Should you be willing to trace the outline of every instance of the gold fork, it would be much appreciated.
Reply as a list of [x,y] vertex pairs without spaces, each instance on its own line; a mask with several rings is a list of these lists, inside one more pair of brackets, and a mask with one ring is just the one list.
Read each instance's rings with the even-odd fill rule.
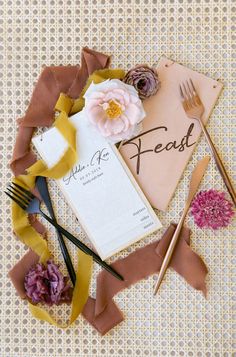
[[191,79],[180,85],[180,91],[182,99],[182,104],[185,111],[187,115],[190,119],[197,119],[205,136],[218,169],[226,186],[229,193],[234,203],[235,208],[236,206],[236,194],[233,186],[227,173],[223,163],[220,158],[218,153],[211,139],[209,134],[202,121],[202,116],[204,112],[204,106],[197,92]]

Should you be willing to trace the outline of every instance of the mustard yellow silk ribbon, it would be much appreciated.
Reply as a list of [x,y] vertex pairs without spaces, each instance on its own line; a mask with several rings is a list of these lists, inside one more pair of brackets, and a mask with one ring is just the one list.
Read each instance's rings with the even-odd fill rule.
[[[55,110],[61,113],[55,121],[54,125],[64,137],[68,144],[68,148],[56,165],[49,169],[43,160],[39,160],[27,169],[27,175],[21,175],[13,179],[13,181],[30,190],[35,186],[35,182],[36,176],[40,176],[49,177],[54,179],[58,179],[64,176],[73,166],[77,162],[76,139],[76,130],[69,120],[69,114],[73,114],[81,110],[84,105],[84,101],[83,96],[89,86],[92,82],[99,83],[105,80],[114,78],[119,79],[123,79],[125,72],[119,69],[105,69],[96,71],[90,76],[79,98],[74,100],[62,93],[56,103]],[[92,269],[92,258],[79,250],[78,253],[78,266],[76,274],[76,282],[73,293],[71,314],[69,323],[66,325],[59,325],[46,310],[38,306],[29,303],[29,308],[33,316],[38,319],[45,321],[58,327],[65,328],[75,321],[83,309],[88,297],[89,289],[89,284],[91,279]],[[38,254],[42,263],[46,263],[50,257],[50,253],[47,242],[30,224],[28,218],[27,213],[23,210],[14,202],[12,204],[12,219],[14,231],[21,241]]]
[[68,324],[63,325],[59,325],[51,315],[44,309],[36,305],[29,303],[29,308],[33,316],[38,319],[45,321],[51,324],[61,328],[65,328],[71,325],[77,318],[82,311],[88,297],[89,285],[91,277],[92,269],[92,258],[87,255],[79,250],[78,253],[78,265],[76,275],[76,282],[73,293],[72,300],[72,307],[71,311],[70,320]]

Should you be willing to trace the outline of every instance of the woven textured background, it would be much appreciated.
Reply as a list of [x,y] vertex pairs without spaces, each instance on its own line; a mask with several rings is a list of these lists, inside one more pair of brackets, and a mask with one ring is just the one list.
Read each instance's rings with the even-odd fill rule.
[[[11,177],[8,162],[11,157],[16,131],[16,118],[24,114],[35,82],[44,65],[79,64],[81,48],[85,45],[113,55],[112,65],[129,68],[137,63],[157,64],[159,56],[163,54],[223,82],[225,88],[210,120],[208,128],[232,178],[236,180],[236,128],[235,124],[236,104],[236,63],[235,42],[236,4],[233,0],[82,0],[0,0],[0,132],[0,187],[2,191]],[[209,268],[208,283],[209,294],[207,300],[198,292],[189,287],[175,272],[169,271],[158,295],[153,298],[153,285],[156,280],[156,275],[139,283],[116,296],[115,300],[123,311],[127,319],[102,338],[82,317],[68,330],[59,329],[33,319],[28,311],[27,304],[18,298],[12,285],[7,276],[8,271],[26,251],[25,247],[12,236],[9,200],[1,194],[0,235],[0,357],[84,356],[126,356],[197,356],[235,356],[233,309],[235,301],[235,239],[236,233],[235,222],[227,229],[214,233],[210,231],[197,229],[191,217],[187,217],[187,224],[193,229],[192,246],[204,259]],[[172,220],[177,221],[184,204],[189,178],[195,163],[209,151],[202,137],[200,142],[186,170],[167,213],[158,213],[165,229]],[[77,227],[76,219],[52,182],[51,186],[59,220],[76,233]],[[210,188],[225,189],[212,161],[201,185],[202,189]],[[53,230],[50,228],[49,241],[57,260],[61,259]],[[63,321],[67,318],[69,310],[61,306],[54,313]],[[129,249],[130,251],[160,237],[161,231],[156,236],[148,237]],[[95,293],[95,281],[91,286],[91,294]],[[126,255],[129,251],[125,251],[116,257]]]

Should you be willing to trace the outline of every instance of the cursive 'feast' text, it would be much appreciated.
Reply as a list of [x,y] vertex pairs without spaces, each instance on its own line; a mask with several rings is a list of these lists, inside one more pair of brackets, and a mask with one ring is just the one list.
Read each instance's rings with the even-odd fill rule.
[[[179,143],[178,144],[176,140],[171,141],[166,144],[159,143],[153,148],[143,150],[142,145],[142,141],[141,137],[145,136],[154,131],[158,131],[158,133],[168,132],[168,128],[164,126],[161,126],[153,128],[129,140],[122,145],[130,145],[130,144],[135,146],[137,150],[137,153],[130,157],[130,159],[136,159],[136,173],[138,174],[140,173],[141,161],[141,156],[148,153],[153,153],[157,154],[164,151],[176,150],[180,152],[182,152],[187,148],[188,148],[192,146],[197,142],[194,142],[190,143],[190,139],[192,135],[192,132],[194,127],[194,123],[191,123],[185,136],[181,139]],[[135,139],[138,139],[138,141],[134,142]]]

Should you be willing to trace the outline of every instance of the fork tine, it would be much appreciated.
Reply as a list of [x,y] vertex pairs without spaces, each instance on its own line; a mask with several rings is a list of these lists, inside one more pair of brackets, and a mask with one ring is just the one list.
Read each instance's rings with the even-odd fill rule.
[[4,191],[7,196],[9,197],[15,202],[24,210],[26,210],[27,206],[23,205],[22,202],[21,202],[13,196],[7,192],[5,191]]
[[191,98],[193,98],[194,94],[192,88],[190,87],[189,80],[188,81],[187,79],[186,84],[188,88],[188,93],[189,93]]
[[189,80],[191,84],[194,94],[197,94],[195,87],[191,78]]
[[183,97],[184,102],[185,100],[185,104],[187,104],[189,100],[189,99],[185,86],[183,82],[180,86],[181,86],[181,90]]
[[190,101],[192,106],[196,106],[197,104],[195,98],[195,93],[191,85],[190,84],[189,80],[187,80],[186,82],[186,86],[187,85],[190,97]]
[[179,85],[180,91],[180,93],[183,100],[185,99],[183,91],[181,84]]
[[29,191],[23,187],[19,185],[14,182],[12,182],[12,185],[16,186],[19,190],[23,192],[32,198],[34,198],[34,195]]
[[187,79],[186,81],[186,86],[184,83],[184,87],[188,97],[189,101],[192,103],[193,94],[191,89],[190,88],[188,81]]
[[190,99],[190,97],[185,85],[184,81],[182,84],[184,91],[185,95],[185,99],[189,101]]
[[30,201],[26,201],[26,199],[20,195],[15,192],[11,187],[9,187],[11,188],[7,187],[7,190],[15,196],[23,202],[21,203],[25,203],[23,204],[28,205]]
[[193,83],[192,79],[190,77],[190,82],[193,90],[195,103],[198,104],[202,104],[201,100],[197,92]]
[[184,89],[184,83],[183,83],[178,87],[180,87],[180,91],[182,99],[182,104],[184,108],[185,112],[189,107],[190,105],[188,96],[187,95],[185,90]]
[[31,200],[32,198],[28,196],[22,191],[21,191],[15,187],[10,184],[9,184],[8,188],[9,186],[13,192],[11,193],[15,193],[15,192],[17,193],[23,198],[27,201]]

